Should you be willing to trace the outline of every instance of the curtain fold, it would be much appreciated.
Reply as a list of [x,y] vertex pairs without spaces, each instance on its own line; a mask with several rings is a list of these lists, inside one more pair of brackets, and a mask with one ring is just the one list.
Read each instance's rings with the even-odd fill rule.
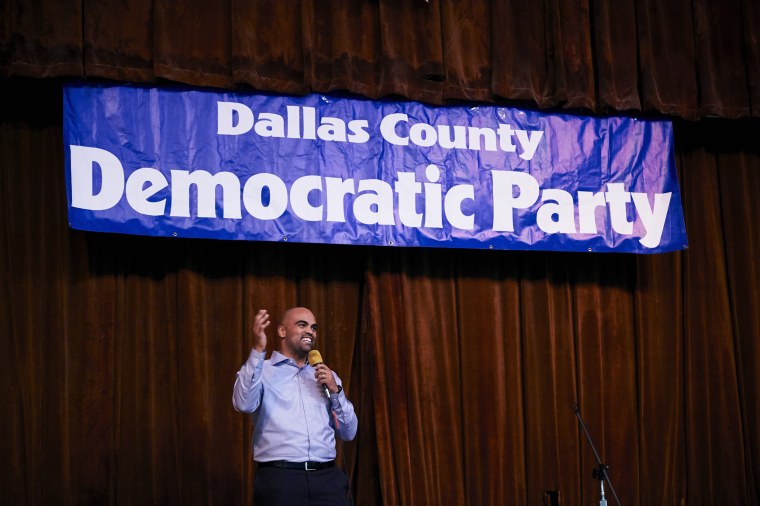
[[747,83],[746,57],[744,53],[745,39],[741,30],[719,30],[714,27],[742,27],[742,5],[737,2],[712,2],[708,0],[700,0],[692,3],[695,29],[695,58],[697,66],[698,86],[700,93],[700,107],[704,114],[731,118],[747,116],[749,112],[748,86],[736,86],[736,83]]
[[683,262],[684,252],[636,259],[636,290],[634,296],[634,325],[638,336],[636,348],[639,434],[639,469],[630,471],[639,473],[641,486],[639,493],[642,504],[679,504],[686,494],[686,455],[684,413],[684,355]]
[[508,0],[485,2],[449,2],[414,0],[303,2],[186,1],[179,3],[164,0],[63,2],[46,0],[12,0],[3,4],[0,26],[0,76],[99,78],[146,83],[166,80],[199,86],[254,88],[261,91],[293,94],[343,92],[374,98],[400,98],[436,104],[455,103],[462,100],[500,103],[506,100],[541,108],[556,108],[598,113],[637,111],[694,119],[709,116],[734,118],[760,115],[760,45],[755,28],[760,20],[760,10],[754,1],[689,0],[604,2],[584,0],[527,3]]
[[245,83],[258,89],[283,93],[302,94],[308,91],[306,76],[306,53],[310,45],[304,46],[305,33],[303,7],[300,2],[283,2],[275,0],[250,2],[245,0],[231,0],[230,30],[231,44],[231,78],[234,83]]
[[[464,503],[462,452],[462,414],[458,408],[461,403],[459,349],[456,340],[456,321],[454,280],[444,274],[454,267],[448,258],[438,263],[426,261],[425,252],[415,255],[401,251],[391,255],[388,262],[374,262],[373,266],[380,273],[369,272],[367,302],[370,306],[368,319],[369,340],[374,340],[373,357],[376,361],[373,382],[373,394],[380,400],[375,410],[378,453],[384,504],[423,504]],[[400,268],[411,275],[395,272]]]
[[522,308],[520,279],[521,255],[507,251],[500,262],[491,262],[489,252],[477,251],[457,254],[457,308],[458,330],[460,337],[462,406],[464,434],[463,464],[465,468],[466,504],[526,504],[526,453],[524,401]]
[[[674,0],[667,2],[654,2],[644,1],[637,3],[636,22],[639,44],[640,77],[643,98],[642,109],[657,111],[670,115],[691,119],[697,116],[699,90],[697,85],[694,40],[694,22],[690,0]],[[674,29],[674,20],[678,20],[677,29]]]
[[441,47],[443,62],[443,68],[440,76],[431,75],[430,79],[442,79],[443,99],[454,100],[487,101],[490,97],[492,45],[503,43],[498,35],[492,34],[490,22],[491,6],[490,2],[441,2]]
[[[237,432],[240,426],[239,420],[229,414],[231,395],[222,388],[222,380],[234,383],[234,374],[246,358],[238,355],[239,339],[242,334],[242,276],[228,276],[240,272],[239,262],[231,261],[235,244],[223,244],[213,248],[189,248],[179,266],[177,285],[178,308],[172,316],[176,317],[178,335],[182,337],[175,356],[181,387],[173,399],[179,412],[176,427],[181,477],[193,477],[180,480],[180,504],[193,503],[201,498],[209,504],[233,504],[240,493],[241,466],[239,460],[217,458],[219,448],[238,450],[242,438]],[[196,416],[184,416],[187,412]]]
[[[603,463],[610,466],[610,478],[619,497],[626,497],[625,502],[639,503],[638,452],[639,424],[636,411],[638,392],[636,388],[635,349],[636,342],[632,308],[633,268],[631,257],[617,258],[596,255],[581,264],[574,292],[574,316],[578,350],[578,400],[587,426]],[[581,476],[587,476],[598,464],[589,443],[583,439],[581,443]],[[593,480],[584,480],[581,499],[586,503],[599,495],[599,484]]]
[[[756,196],[760,194],[760,160],[736,149],[729,154],[719,156],[718,184],[720,188],[722,215],[721,225],[724,232],[726,248],[726,270],[731,315],[731,329],[734,341],[741,410],[741,421],[744,452],[752,458],[745,460],[745,477],[746,497],[751,498],[760,496],[760,471],[757,460],[760,450],[760,374],[757,366],[760,362],[760,313],[757,309],[757,303],[760,298],[760,272],[756,260],[760,254],[760,245],[755,234],[748,234],[746,228],[741,225],[742,216],[760,216],[760,205]],[[738,132],[744,144],[750,142],[751,132]],[[738,197],[733,191],[741,193]]]
[[[176,315],[178,306],[176,249],[172,248],[159,262],[151,254],[153,247],[148,243],[126,237],[106,242],[111,248],[102,255],[112,261],[97,271],[103,278],[117,281],[113,300],[115,320],[113,337],[114,351],[110,361],[115,371],[113,389],[116,394],[113,407],[113,454],[116,458],[110,493],[128,503],[137,503],[147,496],[162,504],[179,504],[182,481],[182,442],[177,428],[183,421],[183,406],[178,400],[186,379],[191,375],[178,360],[181,343]],[[98,238],[88,237],[90,244]],[[146,474],[146,467],[155,471]]]
[[130,82],[147,82],[154,79],[153,61],[154,57],[154,3],[150,0],[131,0],[127,2],[104,2],[97,0],[88,0],[81,3],[86,14],[81,19],[83,57],[84,67],[82,71],[83,76],[113,79]]
[[2,74],[45,78],[65,76],[81,77],[84,73],[82,20],[84,15],[82,2],[75,0],[51,1],[40,0],[36,1],[14,1],[2,2],[7,6],[4,10],[5,18],[4,35],[1,39],[5,46],[2,52],[7,54],[6,68]]
[[231,85],[230,59],[231,37],[230,5],[228,0],[218,0],[214,2],[174,2],[170,0],[158,0],[154,3],[153,36],[153,66],[155,77],[192,84],[198,79],[203,86],[226,87]]
[[[752,503],[756,488],[745,470],[755,467],[746,460],[757,460],[744,450],[744,431],[753,431],[752,426],[742,426],[742,393],[747,385],[741,385],[737,362],[740,358],[736,345],[736,335],[731,319],[730,278],[728,272],[727,243],[722,222],[723,206],[718,174],[724,170],[733,171],[734,167],[720,167],[721,154],[715,151],[717,131],[711,129],[697,133],[691,141],[702,144],[683,154],[682,165],[695,168],[683,174],[684,211],[690,215],[688,225],[695,231],[691,234],[689,254],[685,256],[684,301],[685,411],[687,429],[687,497],[696,504],[728,500],[739,504]],[[743,257],[737,267],[755,263],[754,259]],[[737,148],[730,142],[725,147],[726,155]],[[710,259],[704,262],[695,262],[695,258]]]
[[637,25],[629,21],[636,19],[636,2],[632,0],[621,0],[614,2],[593,2],[591,14],[594,28],[593,48],[595,61],[595,76],[600,110],[641,110],[641,97],[638,84],[639,75],[638,44]]

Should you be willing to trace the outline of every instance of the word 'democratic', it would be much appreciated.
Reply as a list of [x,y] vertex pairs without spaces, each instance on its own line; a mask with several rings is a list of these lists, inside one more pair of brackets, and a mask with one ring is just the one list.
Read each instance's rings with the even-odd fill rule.
[[75,86],[66,89],[67,185],[71,226],[84,229],[149,235],[348,244],[546,250],[660,252],[686,246],[678,189],[674,174],[670,124],[623,118],[591,119],[492,107],[433,108],[414,103],[380,102],[312,96],[299,98],[132,87]]

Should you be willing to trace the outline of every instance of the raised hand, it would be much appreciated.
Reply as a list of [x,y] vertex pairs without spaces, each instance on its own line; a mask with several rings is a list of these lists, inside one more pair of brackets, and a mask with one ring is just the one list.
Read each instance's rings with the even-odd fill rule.
[[253,328],[253,334],[255,339],[254,348],[259,352],[264,352],[266,348],[267,338],[265,330],[271,323],[269,313],[264,309],[260,309],[254,317]]

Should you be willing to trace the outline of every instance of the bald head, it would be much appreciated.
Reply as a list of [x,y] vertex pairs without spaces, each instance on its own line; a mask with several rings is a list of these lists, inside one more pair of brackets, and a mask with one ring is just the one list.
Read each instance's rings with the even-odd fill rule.
[[279,325],[285,325],[290,321],[304,315],[310,316],[313,321],[315,319],[313,314],[308,308],[304,307],[293,307],[286,310],[282,315],[280,319]]
[[281,340],[281,353],[301,364],[306,359],[308,352],[315,348],[317,336],[317,324],[314,315],[308,308],[302,307],[295,307],[289,309],[283,313],[277,329],[278,334]]

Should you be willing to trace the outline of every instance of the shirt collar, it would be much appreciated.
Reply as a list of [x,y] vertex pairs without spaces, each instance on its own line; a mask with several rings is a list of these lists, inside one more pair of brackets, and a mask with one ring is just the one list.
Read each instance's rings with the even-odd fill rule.
[[[277,366],[284,365],[292,365],[298,367],[294,360],[285,356],[280,352],[276,350],[272,352],[270,359],[273,365]],[[310,365],[306,361],[304,365],[305,366]]]

